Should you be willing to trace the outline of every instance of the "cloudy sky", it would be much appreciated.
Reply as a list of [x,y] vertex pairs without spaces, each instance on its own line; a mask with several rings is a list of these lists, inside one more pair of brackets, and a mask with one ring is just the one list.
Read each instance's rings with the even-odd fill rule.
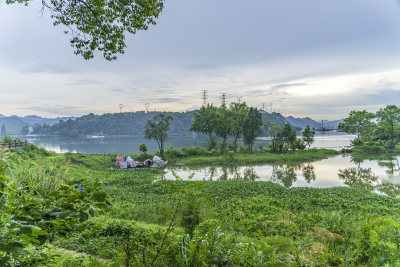
[[28,115],[33,114],[51,117],[71,115],[78,116],[92,112],[98,114],[119,111],[119,103],[124,105],[124,111],[144,110],[146,101],[150,103],[150,110],[181,111],[197,108],[202,104],[201,95],[202,90],[208,90],[209,102],[220,105],[221,93],[227,93],[229,102],[237,101],[238,97],[252,106],[271,108],[284,114],[300,117],[309,116],[315,119],[338,119],[344,117],[350,110],[363,109],[374,111],[388,104],[400,104],[400,1],[392,0],[217,0],[166,0],[165,8],[156,25],[146,31],[127,37],[126,53],[113,62],[108,62],[99,55],[93,60],[86,61],[79,56],[75,56],[62,27],[54,27],[48,13],[40,16],[40,1],[34,0],[29,7],[18,5],[7,5],[0,0],[0,115]]

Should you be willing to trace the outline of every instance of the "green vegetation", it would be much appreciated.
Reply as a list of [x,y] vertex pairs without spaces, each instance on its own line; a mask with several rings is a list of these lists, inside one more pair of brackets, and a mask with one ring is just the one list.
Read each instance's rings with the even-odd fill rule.
[[79,181],[68,179],[64,174],[66,161],[43,149],[40,149],[29,143],[26,148],[8,152],[0,151],[0,262],[1,266],[34,266],[55,262],[48,253],[57,257],[57,252],[48,248],[49,242],[72,231],[77,231],[90,225],[88,219],[104,212],[109,206],[109,197],[100,187],[100,183],[92,183],[88,181]]
[[[249,146],[249,151],[252,152],[255,139],[260,133],[260,128],[262,124],[262,114],[255,108],[246,106],[246,103],[230,103],[229,109],[225,104],[218,108],[212,105],[202,106],[199,111],[195,111],[193,121],[190,130],[198,133],[207,134],[209,138],[209,144],[208,149],[211,150],[217,148],[218,141],[216,137],[220,137],[222,140],[219,147],[221,152],[225,153],[228,149],[237,152],[238,150],[238,140],[243,134],[243,142]],[[234,142],[228,147],[227,142],[228,136],[232,136]]]
[[144,144],[146,143],[141,143],[139,146],[139,150],[144,153],[146,153],[148,150],[146,145]]
[[218,111],[218,108],[212,105],[208,104],[207,106],[203,106],[197,111],[193,114],[193,121],[190,127],[190,131],[205,134],[209,137],[209,148],[210,150],[216,147],[217,142],[216,141],[215,130],[217,126],[217,122],[215,118]]
[[173,164],[183,165],[181,164],[190,165],[241,165],[263,163],[278,163],[301,162],[306,162],[324,159],[340,153],[338,151],[326,149],[312,149],[304,151],[288,151],[284,153],[268,153],[263,151],[250,154],[248,153],[229,153],[220,155],[219,156],[215,150],[207,151],[193,148],[185,153],[175,149],[167,149],[166,154],[168,161]]
[[173,117],[171,116],[166,116],[162,113],[158,113],[151,119],[153,120],[148,120],[145,127],[145,137],[149,139],[155,139],[157,143],[159,148],[159,152],[162,157],[164,157],[164,145],[165,141],[168,136],[168,133],[167,133],[170,129],[170,123],[173,119]]
[[[70,44],[75,48],[74,54],[81,55],[87,60],[93,58],[95,51],[102,52],[105,59],[110,60],[116,60],[116,54],[123,54],[126,46],[125,41],[125,33],[135,34],[138,31],[147,30],[150,25],[154,25],[164,6],[164,0],[138,1],[133,0],[129,1],[107,1],[99,2],[87,1],[69,2],[56,0],[42,2],[43,11],[48,10],[55,26],[62,25],[66,26],[69,30],[63,32],[71,36]],[[31,2],[28,0],[6,0],[7,4],[19,3],[27,5]]]
[[[342,177],[357,188],[286,188],[276,183],[240,179],[197,182],[181,180],[178,176],[174,181],[163,180],[163,171],[147,169],[121,171],[104,167],[104,163],[111,164],[116,155],[92,156],[81,154],[54,154],[30,145],[26,148],[8,152],[1,152],[1,160],[7,163],[6,173],[10,181],[0,189],[12,195],[15,206],[7,204],[12,200],[7,196],[4,204],[13,209],[12,220],[39,218],[32,227],[24,223],[29,228],[3,228],[1,242],[30,242],[23,245],[24,254],[3,250],[14,247],[8,243],[0,248],[10,266],[16,261],[21,265],[82,266],[222,266],[242,265],[246,266],[284,264],[289,265],[342,266],[394,266],[400,264],[398,256],[398,243],[400,231],[400,200],[371,192],[358,185],[375,181],[366,171],[343,170]],[[292,166],[278,166],[274,171],[285,186],[295,172]],[[270,155],[276,157],[289,156],[300,159],[322,150],[306,150]],[[96,200],[100,195],[107,199],[109,194],[112,206],[99,216],[92,209],[100,211]],[[311,180],[316,178],[311,164],[302,164],[303,176]],[[44,213],[56,227],[50,228],[41,222]],[[26,199],[32,186],[38,194],[33,198]],[[26,184],[21,194],[16,195],[14,189]],[[243,160],[247,157],[266,156],[258,153],[243,155]],[[241,158],[241,154],[227,153],[225,157]],[[34,241],[46,233],[50,237],[39,242]],[[40,213],[32,213],[33,208],[39,208]],[[98,181],[104,184],[103,188],[98,187]],[[73,208],[68,204],[72,200]]]
[[[91,114],[85,115],[74,120],[70,119],[51,125],[47,124],[41,125],[37,124],[33,126],[32,133],[40,135],[53,135],[69,137],[92,135],[121,136],[135,136],[141,138],[144,136],[144,131],[147,121],[152,119],[158,112],[148,112],[141,111],[137,112],[129,112],[99,115]],[[199,131],[195,129],[191,129],[192,123],[197,113],[203,111],[203,106],[199,111],[179,112],[162,112],[166,116],[171,116],[175,119],[171,120],[169,136],[179,137],[184,136],[193,136],[194,132],[200,133],[197,138],[206,140],[210,135],[206,132]],[[263,122],[273,122],[277,125],[281,125],[285,124],[285,119],[281,114],[277,113],[270,114],[268,113],[262,113],[262,118]],[[265,130],[261,128],[260,136],[266,136]],[[213,135],[215,138],[215,131]]]
[[250,107],[248,112],[247,117],[244,123],[243,130],[243,140],[246,145],[248,145],[248,150],[249,150],[251,154],[253,151],[253,147],[256,137],[259,135],[261,126],[262,126],[262,116],[261,114],[256,108]]
[[302,140],[304,143],[308,148],[309,149],[311,145],[314,141],[315,131],[315,129],[311,129],[309,125],[307,125],[305,129],[302,132]]
[[[113,198],[113,208],[105,215],[91,220],[95,223],[102,223],[102,229],[88,228],[84,231],[71,233],[66,239],[58,239],[57,244],[72,249],[87,252],[123,264],[128,262],[132,265],[150,265],[158,254],[154,266],[183,266],[236,265],[279,264],[335,266],[341,265],[350,266],[360,265],[381,266],[385,264],[393,265],[398,264],[397,242],[400,218],[398,216],[400,200],[368,192],[360,189],[344,188],[319,189],[311,188],[294,188],[288,189],[273,183],[238,180],[214,181],[205,182],[175,181],[153,180],[162,173],[153,170],[147,171],[122,172],[108,171],[101,175],[95,169],[88,179],[97,179],[102,176],[106,177],[107,191]],[[71,166],[75,168],[85,168],[79,164]],[[172,219],[174,227],[170,228]]]
[[310,135],[306,139],[310,142],[310,146],[313,141],[314,134],[303,131],[303,138],[297,138],[295,129],[288,123],[282,126],[271,123],[264,123],[264,127],[268,133],[271,138],[270,150],[273,152],[283,153],[282,152],[290,150],[295,151],[296,149],[301,150],[305,149],[305,134]]
[[346,133],[356,134],[357,138],[352,141],[353,147],[353,151],[362,152],[370,152],[374,153],[385,152],[392,152],[398,150],[397,146],[400,139],[400,108],[394,105],[390,105],[382,109],[382,108],[374,114],[366,111],[367,110],[359,111],[351,111],[348,118],[345,119],[344,122],[339,124],[339,130]]

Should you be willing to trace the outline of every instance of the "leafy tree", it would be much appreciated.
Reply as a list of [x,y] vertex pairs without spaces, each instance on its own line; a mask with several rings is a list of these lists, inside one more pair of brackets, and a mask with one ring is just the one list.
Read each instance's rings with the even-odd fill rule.
[[3,136],[7,134],[7,132],[6,128],[3,122],[1,129],[1,134],[0,132],[1,136]]
[[[74,1],[52,0],[42,0],[42,14],[46,9],[50,11],[55,26],[63,25],[69,28],[63,33],[71,35],[71,44],[75,49],[75,54],[81,55],[86,59],[92,59],[96,50],[100,51],[107,60],[115,60],[118,53],[123,54],[126,46],[125,41],[125,33],[135,34],[138,31],[148,29],[149,25],[154,25],[164,6],[164,0],[119,0],[115,1],[111,0],[100,1],[94,0],[78,0]],[[6,0],[6,4],[21,3],[28,5],[31,0]]]
[[246,120],[244,124],[244,132],[243,130],[244,143],[249,146],[249,151],[252,152],[253,150],[253,146],[255,139],[259,133],[260,132],[260,128],[263,124],[262,119],[262,115],[257,109],[257,108],[250,107]]
[[268,123],[264,123],[264,125],[263,125],[266,131],[271,138],[271,144],[270,146],[272,151],[275,152],[281,152],[283,149],[283,141],[281,133],[282,131],[282,126],[278,125],[277,126],[274,122],[270,122]]
[[218,110],[217,115],[216,134],[223,139],[221,146],[221,151],[225,152],[226,151],[227,141],[228,136],[232,133],[232,114],[230,110],[224,105],[222,105]]
[[158,145],[160,153],[161,156],[164,157],[164,145],[165,141],[168,136],[168,133],[167,133],[170,128],[170,124],[174,117],[170,116],[166,116],[161,113],[159,113],[154,116],[152,120],[148,120],[146,125],[145,128],[145,138],[151,139],[155,139]]
[[378,126],[383,129],[384,132],[390,140],[392,148],[398,140],[397,139],[395,143],[395,138],[398,138],[398,133],[400,126],[399,127],[400,119],[400,108],[394,105],[389,105],[383,109],[380,109],[376,114],[378,122]]
[[245,127],[245,122],[246,122],[249,110],[248,106],[244,103],[231,103],[230,106],[231,117],[232,123],[232,129],[233,139],[234,137],[233,143],[234,151],[237,152],[237,142],[240,136],[243,132]]
[[356,134],[358,139],[364,137],[364,139],[367,135],[369,131],[370,132],[373,127],[374,123],[372,121],[373,117],[374,119],[374,114],[366,111],[367,110],[363,110],[361,111],[351,111],[348,117],[341,123],[340,123],[338,127],[339,131],[351,134]]
[[296,132],[293,128],[289,123],[288,123],[283,126],[281,134],[284,144],[285,144],[290,148],[293,150],[295,150],[297,146],[297,141]]
[[308,150],[313,142],[314,142],[315,131],[314,127],[312,130],[308,124],[307,127],[303,130],[302,135],[302,139],[304,143],[308,146]]
[[148,150],[146,145],[144,144],[146,143],[141,143],[139,146],[139,150],[144,153],[146,153]]
[[208,104],[206,107],[202,106],[199,111],[197,111],[193,114],[194,118],[191,125],[190,130],[196,132],[200,133],[207,134],[209,138],[209,148],[210,150],[216,147],[216,140],[214,134],[216,132],[217,124],[217,116],[218,108],[212,105]]

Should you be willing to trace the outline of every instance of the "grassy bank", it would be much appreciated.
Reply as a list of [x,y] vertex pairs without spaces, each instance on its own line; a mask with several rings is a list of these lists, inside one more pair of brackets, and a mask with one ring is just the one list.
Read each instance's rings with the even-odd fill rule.
[[328,157],[340,154],[338,151],[326,149],[310,149],[312,150],[296,151],[290,151],[283,153],[279,153],[257,152],[252,154],[246,153],[229,153],[225,155],[211,156],[213,155],[201,156],[192,156],[168,158],[169,163],[173,165],[242,165],[249,164],[272,163],[286,163],[309,162],[328,158]]
[[[196,186],[189,187],[183,197],[190,207],[182,205],[174,222],[175,226],[168,236],[164,252],[155,265],[186,266],[195,263],[199,266],[218,265],[294,264],[294,265],[351,266],[361,265],[380,266],[385,263],[398,264],[396,241],[399,225],[400,200],[352,188],[296,188],[286,189],[280,185],[269,182],[256,182],[236,180],[226,181],[184,182]],[[170,185],[183,186],[180,182],[153,182],[159,171],[123,172],[107,171],[107,191],[113,198],[113,209],[103,217],[94,219],[93,222],[102,224],[100,228],[89,228],[83,231],[69,234],[68,238],[59,240],[57,245],[120,261],[124,256],[122,248],[130,236],[136,247],[132,252],[151,260],[155,256],[170,222],[179,198],[179,193],[170,194]],[[187,226],[188,214],[197,215],[198,223],[191,237],[184,234],[191,228]],[[139,265],[143,264],[143,259],[137,259]],[[189,251],[183,254],[182,246]],[[209,251],[213,245],[215,251]]]
[[[90,219],[90,223],[84,228],[71,231],[53,240],[54,245],[74,251],[84,252],[99,258],[79,264],[77,259],[72,266],[127,266],[181,266],[254,266],[258,265],[303,266],[395,266],[399,264],[400,215],[400,200],[353,188],[286,188],[273,182],[230,180],[194,182],[188,181],[168,181],[157,179],[163,172],[149,169],[139,170],[118,170],[104,169],[104,164],[112,163],[115,155],[91,156],[80,154],[65,154],[57,155],[40,151],[25,152],[21,151],[3,153],[2,159],[7,161],[10,176],[20,179],[24,174],[22,169],[29,168],[29,175],[46,174],[55,163],[65,166],[65,170],[56,177],[65,180],[101,181],[104,189],[111,197],[113,206],[107,213]],[[293,161],[333,155],[332,151],[312,150],[278,155],[261,154],[247,155],[242,157],[262,157],[262,162]],[[191,160],[197,157],[186,157],[178,160]],[[236,154],[234,160],[239,160],[242,154]],[[99,263],[98,259],[107,259]]]

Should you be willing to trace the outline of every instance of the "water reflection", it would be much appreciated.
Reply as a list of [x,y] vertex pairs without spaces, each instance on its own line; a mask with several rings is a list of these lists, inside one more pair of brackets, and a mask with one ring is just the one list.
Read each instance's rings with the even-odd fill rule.
[[344,180],[344,184],[349,186],[350,187],[365,189],[370,191],[374,190],[376,182],[378,181],[378,176],[374,175],[371,170],[370,168],[352,167],[354,168],[340,169],[338,175],[340,179]]
[[[379,193],[384,194],[391,197],[400,197],[400,185],[381,180],[378,176],[374,174],[370,168],[352,167],[354,168],[349,168],[340,170],[338,175],[340,179],[344,180],[344,184],[354,188],[360,188],[365,190],[372,191]],[[392,169],[390,164],[390,168],[389,172],[393,174]],[[389,165],[378,165],[384,167]]]
[[272,179],[285,186],[286,188],[290,188],[297,179],[296,169],[297,170],[299,169],[299,165],[276,165],[274,166],[273,167],[273,172]]
[[304,164],[302,168],[302,171],[304,179],[309,183],[316,180],[315,167],[310,163],[306,164]]
[[[230,167],[226,166],[200,167],[180,167],[174,169],[182,179],[186,179],[191,173],[195,173],[193,180],[219,180],[238,179],[254,181],[270,181],[281,184],[287,188],[294,187],[323,187],[346,186],[359,188],[384,194],[394,197],[400,197],[400,156],[384,155],[362,156],[354,154],[355,155],[340,155],[319,161],[300,164],[271,164],[247,166],[240,166]],[[168,179],[174,179],[168,170],[164,176]]]
[[272,173],[272,180],[281,184],[287,188],[291,188],[296,181],[298,177],[298,173],[301,171],[302,176],[307,183],[309,183],[316,180],[315,168],[312,163],[307,163],[306,164],[302,164],[280,165],[274,165]]

